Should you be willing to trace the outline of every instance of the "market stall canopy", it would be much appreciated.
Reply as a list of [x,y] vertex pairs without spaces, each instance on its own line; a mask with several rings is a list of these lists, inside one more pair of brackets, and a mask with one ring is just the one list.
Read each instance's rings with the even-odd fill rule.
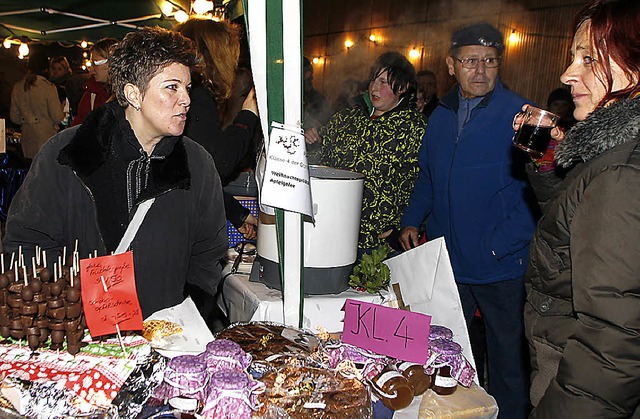
[[[121,38],[128,32],[140,26],[161,26],[167,28],[172,28],[176,21],[162,12],[163,0],[30,0],[2,0],[0,4],[0,37],[5,38],[9,37],[21,39],[25,37],[32,41],[49,42],[78,43],[84,41],[93,42],[105,37]],[[174,12],[178,10],[190,12],[190,0],[170,0]]]

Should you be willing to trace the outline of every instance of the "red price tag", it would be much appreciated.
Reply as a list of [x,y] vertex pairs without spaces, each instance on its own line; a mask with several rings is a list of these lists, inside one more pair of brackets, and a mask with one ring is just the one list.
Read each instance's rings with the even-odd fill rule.
[[428,344],[431,316],[426,315],[355,300],[347,299],[344,306],[345,316],[342,340],[347,343],[385,355],[402,360],[422,364],[426,364],[428,353]]
[[84,311],[88,327],[92,336],[98,336],[117,333],[116,324],[120,330],[143,330],[143,320],[136,289],[132,251],[120,254],[80,260],[80,267],[82,299]]

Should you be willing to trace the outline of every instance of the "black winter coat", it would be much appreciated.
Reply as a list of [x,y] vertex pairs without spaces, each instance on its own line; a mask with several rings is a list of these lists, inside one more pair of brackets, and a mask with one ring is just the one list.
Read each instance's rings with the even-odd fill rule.
[[[211,156],[200,146],[186,137],[166,137],[157,144],[151,157],[148,185],[139,195],[129,214],[130,219],[139,203],[152,197],[156,198],[132,243],[137,290],[144,318],[160,309],[182,302],[185,282],[193,283],[214,294],[221,275],[220,261],[228,247],[221,184]],[[114,102],[92,112],[83,125],[62,131],[47,142],[35,159],[23,184],[13,200],[9,211],[4,249],[10,253],[22,245],[28,261],[37,245],[47,252],[49,267],[66,246],[68,255],[73,248],[74,242],[78,238],[80,256],[85,257],[96,249],[100,256],[109,253],[103,237],[110,221],[104,214],[108,212],[96,205],[96,196],[105,197],[105,191],[88,185],[109,184],[110,179],[103,176],[109,172],[104,161],[113,161],[114,149],[131,151],[133,131],[124,117],[124,111]],[[142,157],[141,146],[136,153]]]
[[214,96],[205,86],[195,84],[190,91],[191,103],[184,134],[204,147],[213,157],[220,177],[225,185],[229,181],[228,177],[233,173],[239,163],[248,152],[260,120],[253,112],[246,110],[240,111],[232,124],[224,130],[222,128]]
[[584,121],[575,126],[556,150],[556,162],[565,167],[578,163],[559,184],[554,182],[553,173],[530,173],[531,180],[544,211],[531,245],[529,265],[526,276],[527,298],[525,309],[525,326],[530,345],[533,370],[531,392],[534,418],[617,418],[630,417],[640,404],[640,99],[617,102],[608,107],[596,110]]

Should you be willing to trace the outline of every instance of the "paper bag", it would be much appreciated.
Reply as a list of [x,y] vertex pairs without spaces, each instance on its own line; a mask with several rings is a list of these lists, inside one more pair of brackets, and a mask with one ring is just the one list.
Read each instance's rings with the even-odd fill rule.
[[463,349],[463,354],[475,369],[475,364],[460,299],[458,292],[444,239],[440,237],[385,261],[391,272],[391,284],[398,283],[405,305],[409,306],[410,310],[432,316],[432,324],[445,326],[453,331],[455,341],[460,344]]

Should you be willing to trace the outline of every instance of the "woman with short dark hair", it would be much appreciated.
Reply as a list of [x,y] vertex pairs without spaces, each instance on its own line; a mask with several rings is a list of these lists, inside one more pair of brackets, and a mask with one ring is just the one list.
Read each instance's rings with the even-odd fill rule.
[[[111,53],[109,71],[116,99],[91,112],[81,126],[64,130],[50,140],[35,160],[25,181],[13,200],[9,212],[4,249],[10,252],[21,246],[28,261],[37,245],[46,251],[50,266],[67,245],[70,250],[77,238],[79,255],[87,255],[95,251],[100,255],[108,255],[119,247],[133,250],[136,287],[144,318],[159,310],[182,302],[185,283],[190,282],[213,294],[220,278],[221,269],[219,262],[228,248],[221,185],[211,155],[191,140],[182,136],[190,104],[191,70],[198,60],[190,41],[178,33],[158,28],[145,28],[127,34]],[[149,204],[149,209],[129,245],[123,238],[134,214]]]

